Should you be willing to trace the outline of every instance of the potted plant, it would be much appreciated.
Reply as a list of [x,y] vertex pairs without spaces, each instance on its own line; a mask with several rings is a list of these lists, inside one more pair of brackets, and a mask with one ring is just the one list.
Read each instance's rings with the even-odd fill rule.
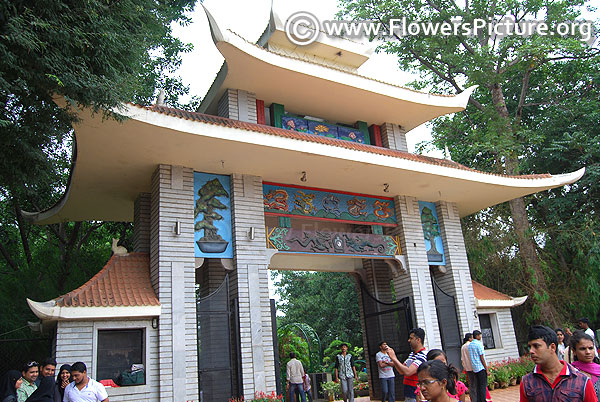
[[354,386],[355,396],[369,396],[369,386],[368,381],[362,382],[364,381],[356,381],[355,379]]
[[335,396],[340,394],[341,392],[341,385],[338,383],[333,381],[330,381],[322,383],[322,389],[329,399],[329,401],[333,401],[335,398]]
[[195,222],[194,229],[196,232],[204,230],[204,236],[196,242],[201,251],[205,253],[221,253],[225,251],[229,242],[224,240],[218,233],[218,229],[214,224],[214,220],[222,220],[224,217],[215,211],[227,209],[227,206],[220,201],[217,197],[229,197],[228,193],[223,187],[219,180],[216,178],[207,182],[199,189],[198,194],[199,198],[196,200],[194,212],[195,220],[202,214],[204,219]]
[[489,371],[488,380],[488,388],[491,392],[492,391],[495,389],[495,371],[491,370]]
[[510,378],[510,372],[507,366],[503,366],[499,367],[495,375],[496,377],[496,381],[500,384],[500,388],[507,388],[509,384]]

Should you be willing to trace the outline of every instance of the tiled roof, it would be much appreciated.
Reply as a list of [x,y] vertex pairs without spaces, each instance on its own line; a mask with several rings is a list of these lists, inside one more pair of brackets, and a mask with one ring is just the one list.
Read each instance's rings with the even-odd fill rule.
[[354,150],[409,160],[417,162],[497,176],[524,179],[533,179],[548,178],[553,177],[549,174],[515,175],[501,175],[479,171],[450,160],[430,157],[397,150],[380,147],[327,137],[259,124],[240,121],[227,118],[162,106],[157,105],[149,106],[133,105],[135,106],[170,116],[192,121],[255,132],[287,138],[328,145]]
[[481,300],[513,300],[513,298],[507,295],[487,287],[475,281],[472,281],[472,285],[475,298]]
[[155,306],[160,304],[150,282],[149,267],[149,257],[147,253],[131,253],[123,256],[113,255],[103,269],[82,286],[70,292],[55,299],[58,307],[103,307],[126,306]]

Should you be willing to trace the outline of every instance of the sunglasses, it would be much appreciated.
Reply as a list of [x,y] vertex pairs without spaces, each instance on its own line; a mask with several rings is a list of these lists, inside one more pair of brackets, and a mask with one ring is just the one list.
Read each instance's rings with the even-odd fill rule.
[[27,369],[28,368],[31,368],[37,366],[39,366],[39,363],[35,361],[32,361],[26,364]]
[[431,380],[425,380],[417,382],[417,385],[420,387],[426,387],[436,382],[439,382],[439,380],[433,379]]

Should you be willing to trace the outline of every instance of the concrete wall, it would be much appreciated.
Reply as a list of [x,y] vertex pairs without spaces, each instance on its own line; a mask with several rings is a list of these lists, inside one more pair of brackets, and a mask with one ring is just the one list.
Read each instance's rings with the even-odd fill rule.
[[402,253],[406,256],[407,266],[407,271],[393,278],[396,295],[398,299],[409,296],[414,310],[414,317],[416,325],[424,329],[426,333],[425,346],[428,349],[441,347],[441,340],[436,312],[434,307],[435,303],[433,288],[426,252],[417,198],[408,196],[395,196],[396,215],[399,225],[391,230],[390,234],[400,236]]
[[257,123],[256,96],[254,93],[236,89],[227,89],[219,101],[217,114],[222,117],[226,117],[231,119],[249,122],[253,123]]
[[436,281],[443,291],[455,297],[456,307],[461,335],[480,327],[476,317],[475,301],[467,257],[457,204],[441,201],[436,204],[436,208],[438,217],[446,262],[446,274],[436,274]]
[[384,147],[398,150],[408,152],[408,148],[406,138],[406,131],[396,124],[389,123],[385,123],[381,125],[381,131],[382,143]]
[[116,388],[107,388],[110,400],[115,402],[124,401],[159,401],[158,336],[158,330],[151,328],[151,320],[129,320],[125,321],[113,320],[104,320],[100,321],[86,321],[72,322],[59,321],[57,325],[57,342],[56,359],[59,367],[63,364],[72,364],[80,360],[86,364],[88,376],[96,379],[97,351],[98,330],[119,329],[132,329],[143,328],[145,335],[145,354],[146,384]]
[[[193,173],[192,169],[177,166],[159,165],[152,177],[151,216],[151,251],[150,258],[151,280],[162,307],[159,322],[159,337],[160,341],[158,350],[160,375],[160,400],[177,402],[186,401],[198,401],[197,329],[196,320],[193,211],[194,207],[193,182]],[[174,229],[177,220],[181,223],[181,235],[175,234]]]
[[150,249],[150,225],[151,203],[151,194],[147,193],[141,193],[134,203],[134,216],[133,239],[133,252],[140,252],[149,253]]
[[[501,308],[497,309],[477,309],[478,314],[491,314],[492,328],[496,349],[485,349],[486,362],[500,361],[509,358],[519,358],[518,348],[510,308]],[[479,321],[474,327],[480,328]]]
[[[260,177],[234,174],[232,180],[231,204],[232,209],[234,258],[235,272],[232,278],[233,294],[238,297],[240,328],[241,358],[243,394],[246,399],[253,398],[255,393],[262,391],[270,392],[276,390],[274,357],[268,285],[268,274],[265,250],[266,238],[264,216],[262,181]],[[254,228],[255,238],[250,240],[249,234],[250,228]]]

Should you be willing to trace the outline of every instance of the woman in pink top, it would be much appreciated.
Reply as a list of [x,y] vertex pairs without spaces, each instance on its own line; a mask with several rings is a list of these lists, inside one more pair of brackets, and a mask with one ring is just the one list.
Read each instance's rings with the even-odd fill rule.
[[[464,383],[458,380],[458,371],[452,365],[448,365],[447,360],[446,353],[439,349],[433,349],[428,352],[427,357],[427,361],[438,360],[450,367],[450,369],[454,376],[455,387],[454,391],[457,393],[452,393],[448,390],[448,396],[454,400],[458,400],[462,402],[466,402],[466,394],[467,388]],[[420,389],[417,389],[417,401],[425,401],[424,396],[420,393]]]

